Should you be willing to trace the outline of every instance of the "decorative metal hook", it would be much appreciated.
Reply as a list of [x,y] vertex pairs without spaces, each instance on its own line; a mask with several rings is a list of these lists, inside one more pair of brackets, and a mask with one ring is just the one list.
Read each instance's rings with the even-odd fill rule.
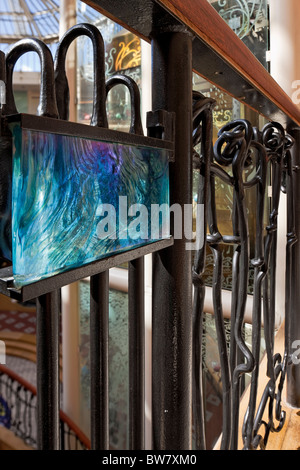
[[18,42],[10,49],[6,55],[6,103],[3,108],[3,115],[8,115],[17,114],[17,109],[15,103],[13,92],[13,85],[12,83],[14,67],[18,59],[24,54],[28,52],[36,52],[39,56],[41,63],[41,78],[40,101],[38,109],[38,115],[47,117],[58,118],[58,113],[55,95],[53,58],[50,50],[45,43],[37,39],[23,39]]
[[106,102],[105,79],[105,54],[103,38],[97,27],[86,23],[82,23],[74,26],[65,33],[58,46],[55,59],[55,78],[56,96],[59,113],[59,117],[64,120],[68,120],[69,116],[69,103],[70,99],[68,82],[65,67],[66,55],[69,47],[74,40],[81,36],[88,36],[92,41],[93,46],[94,72],[93,111],[91,121],[92,126],[107,128]]
[[131,102],[131,121],[130,128],[129,132],[133,134],[140,135],[144,135],[141,118],[140,107],[140,94],[138,86],[134,80],[130,77],[120,74],[115,74],[106,81],[106,96],[109,92],[114,86],[121,85],[125,85],[128,89],[130,94]]

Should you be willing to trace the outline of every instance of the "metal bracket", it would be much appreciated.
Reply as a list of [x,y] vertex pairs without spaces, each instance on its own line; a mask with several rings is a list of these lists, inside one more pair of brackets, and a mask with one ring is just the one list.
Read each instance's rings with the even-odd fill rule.
[[172,142],[174,146],[173,150],[170,154],[169,161],[174,163],[175,159],[175,113],[170,112],[163,110],[158,110],[154,111],[147,112],[147,122],[148,136],[166,141]]
[[125,263],[164,249],[174,245],[174,240],[172,236],[149,244],[107,257],[77,268],[71,269],[56,275],[24,286],[20,289],[14,288],[14,278],[11,266],[0,269],[0,294],[10,297],[21,302],[28,301],[59,289],[64,286],[107,270]]

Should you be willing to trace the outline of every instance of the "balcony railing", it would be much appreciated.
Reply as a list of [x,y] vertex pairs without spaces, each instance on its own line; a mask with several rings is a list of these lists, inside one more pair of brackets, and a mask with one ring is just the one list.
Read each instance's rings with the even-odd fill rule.
[[[26,444],[34,449],[37,449],[37,403],[36,388],[31,384],[5,366],[0,365],[0,384],[1,416],[1,425],[12,431],[14,435],[22,439]],[[90,441],[72,420],[60,409],[60,446],[62,450],[90,450]]]
[[[20,290],[14,289],[11,268],[2,271],[1,292],[22,300],[37,298],[38,406],[38,447],[42,449],[59,449],[57,341],[58,337],[58,303],[57,290],[62,286],[91,275],[91,449],[109,449],[108,382],[108,269],[125,261],[129,263],[129,442],[130,450],[144,449],[144,352],[144,296],[143,255],[153,253],[153,337],[152,404],[153,450],[192,450],[193,424],[196,449],[206,449],[202,357],[203,348],[206,283],[204,274],[207,250],[211,250],[213,261],[212,302],[220,356],[223,406],[222,450],[237,449],[240,435],[245,449],[266,449],[271,432],[280,432],[284,424],[285,415],[282,409],[282,389],[287,381],[289,403],[294,406],[300,403],[300,382],[292,346],[300,336],[300,323],[297,315],[299,304],[298,292],[300,253],[299,248],[298,161],[300,111],[206,0],[132,0],[125,3],[118,0],[88,0],[89,4],[151,43],[152,47],[152,112],[148,117],[149,139],[174,141],[174,154],[170,161],[170,204],[177,204],[182,209],[192,202],[192,170],[198,171],[198,215],[196,249],[187,251],[188,236],[175,237],[175,227],[171,226],[171,239],[149,248],[145,247],[73,270],[24,287]],[[212,116],[216,101],[192,90],[192,71],[200,75],[264,117],[267,123],[260,129],[244,119],[235,120],[221,128],[214,144],[212,134]],[[275,324],[275,292],[277,244],[278,214],[281,191],[287,194],[287,243],[285,248],[286,268],[285,350],[282,356],[274,348]],[[231,188],[233,196],[231,234],[223,234],[218,221],[215,188],[216,179]],[[222,287],[223,249],[228,246],[232,247],[233,257],[230,322],[230,338],[226,337]],[[268,384],[262,396],[258,396],[258,377],[262,323],[266,344]],[[253,273],[252,332],[251,348],[245,341],[244,328],[250,269]],[[249,402],[240,428],[240,401],[245,385],[245,376],[250,376]],[[137,96],[133,102],[133,133],[140,134]],[[254,254],[249,249],[249,213],[255,222]],[[246,195],[250,190],[255,192],[255,203],[247,208]],[[100,115],[101,127],[106,127],[103,107]],[[251,176],[245,177],[247,168],[252,168]],[[102,106],[107,97],[103,91]],[[262,416],[268,410],[268,421]],[[269,220],[264,226],[265,214]]]

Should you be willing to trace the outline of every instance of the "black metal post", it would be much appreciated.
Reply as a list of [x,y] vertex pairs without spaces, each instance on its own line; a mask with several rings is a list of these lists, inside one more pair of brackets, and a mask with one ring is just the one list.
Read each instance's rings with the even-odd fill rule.
[[63,420],[61,420],[60,423],[60,450],[65,450],[65,424]]
[[37,308],[37,322],[36,329],[37,351],[37,441],[39,450],[59,450],[59,410],[60,406],[59,381],[59,291],[55,291],[37,298],[36,304]]
[[91,446],[92,450],[109,450],[109,400],[108,359],[109,316],[109,270],[91,277],[90,286],[90,362],[91,384]]
[[287,400],[290,405],[296,408],[300,408],[300,373],[299,354],[296,353],[300,348],[299,344],[300,340],[300,281],[300,129],[295,129],[290,132],[295,141],[292,151],[293,173],[293,194],[295,221],[295,233],[298,240],[291,249],[291,287],[287,286],[289,297],[289,310],[290,312],[288,338],[289,364],[287,370]]
[[128,293],[129,297],[129,394],[129,446],[130,450],[143,450],[145,443],[145,338],[144,295],[144,257],[129,262],[129,289]]
[[[182,219],[182,239],[176,239],[173,246],[154,255],[153,260],[153,388],[152,392],[153,426],[153,447],[160,450],[175,449],[191,450],[192,408],[192,264],[191,251],[187,251]],[[163,25],[162,31],[154,32],[152,42],[153,68],[153,110],[162,109],[176,113],[175,162],[170,163],[170,190],[171,204],[179,204],[184,215],[184,204],[192,204],[192,37],[189,32],[178,26],[165,29]],[[171,233],[174,225],[171,219]]]

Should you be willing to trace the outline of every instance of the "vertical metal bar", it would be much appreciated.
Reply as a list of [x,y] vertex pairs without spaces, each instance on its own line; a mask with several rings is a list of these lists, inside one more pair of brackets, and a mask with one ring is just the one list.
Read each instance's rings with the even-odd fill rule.
[[144,300],[144,258],[140,258],[129,263],[129,319],[128,323],[129,331],[129,450],[143,450],[145,445],[145,349],[145,333]]
[[234,249],[232,265],[232,295],[231,318],[230,341],[230,366],[231,376],[233,376],[234,371],[237,365],[237,356],[238,358],[237,350],[237,346],[234,331],[234,327],[236,319],[236,315],[238,295],[238,288],[239,266],[239,262],[240,250],[238,244]]
[[[290,258],[291,266],[291,285],[290,290],[289,307],[290,311],[289,338],[288,350],[293,355],[299,348],[299,342],[296,349],[292,347],[300,340],[300,318],[299,314],[300,308],[300,291],[299,287],[300,283],[300,170],[300,129],[293,129],[290,133],[295,140],[295,144],[292,150],[293,174],[293,193],[294,203],[295,225],[295,233],[298,240],[292,248],[292,254]],[[287,371],[287,401],[291,406],[300,408],[300,365],[295,361],[290,361]]]
[[[209,242],[214,261],[212,287],[213,285],[213,301],[215,316],[215,320],[217,339],[221,368],[221,372],[223,403],[223,427],[221,446],[221,450],[227,450],[230,448],[231,428],[231,400],[230,365],[227,348],[222,305],[222,283],[223,261],[223,251],[220,245],[222,237],[219,231],[217,221],[215,185],[215,177],[211,173],[210,180],[209,220],[209,229],[210,231]],[[235,292],[233,288],[233,297],[235,296]],[[234,305],[234,298],[232,303]]]
[[[193,388],[193,413],[195,432],[195,442],[197,450],[206,450],[205,418],[205,408],[204,395],[205,385],[203,373],[203,352],[204,320],[203,307],[205,295],[203,291],[205,287],[203,282],[203,285],[195,286],[194,303],[193,328]],[[201,312],[197,316],[196,312]]]
[[[293,357],[293,344],[296,340],[299,347],[299,339],[295,340],[292,331],[293,326],[298,327],[294,323],[294,316],[291,303],[293,292],[292,262],[293,246],[298,242],[295,227],[295,204],[293,178],[293,170],[291,152],[288,150],[285,156],[285,173],[286,183],[287,205],[287,234],[286,257],[286,274],[285,289],[286,293],[285,306],[285,348],[284,357],[282,361],[282,374],[277,395],[277,419],[282,410],[278,395],[281,399],[284,381],[287,373],[289,363],[296,365],[299,369],[299,363],[295,364]],[[299,362],[298,357],[296,362]]]
[[[204,339],[204,312],[205,284],[203,276],[205,271],[205,264],[207,245],[208,208],[211,195],[210,188],[210,177],[213,127],[212,118],[212,112],[216,101],[208,99],[199,93],[194,91],[193,94],[193,168],[199,170],[199,178],[197,196],[197,204],[203,206],[204,210],[199,221],[200,214],[197,214],[196,227],[196,234],[197,246],[194,257],[193,268],[194,300],[193,298],[193,421],[195,437],[195,446],[197,450],[206,450],[205,409],[204,393],[205,387],[205,377],[203,373],[203,351],[205,347],[203,343]],[[201,142],[201,149],[199,154],[196,148]]]
[[[173,247],[155,254],[153,258],[153,388],[152,392],[153,428],[153,448],[163,450],[170,449],[191,449],[192,425],[191,421],[192,401],[192,265],[191,252],[186,250],[186,242],[182,225],[182,239],[176,239]],[[166,31],[154,33],[152,41],[153,63],[153,110],[162,109],[176,113],[175,162],[170,164],[170,202],[180,204],[183,215],[184,204],[192,204],[192,36],[180,27],[171,27]]]
[[282,165],[283,157],[281,154],[280,159],[271,159],[272,183],[272,207],[270,215],[270,223],[267,229],[266,245],[265,249],[266,253],[266,263],[269,272],[265,279],[264,284],[264,325],[266,348],[268,359],[268,376],[276,383],[273,357],[274,353],[275,327],[275,299],[276,277],[276,263],[277,241],[278,219],[278,210],[280,198],[282,177]]
[[[205,268],[205,263],[207,243],[206,242],[207,220],[207,209],[205,209],[202,228],[199,222],[196,226],[197,233],[196,234],[197,239],[203,238],[204,243],[195,253],[193,272],[194,295],[193,304],[193,415],[195,434],[195,445],[197,450],[206,450],[205,410],[204,389],[203,356],[204,310],[205,288],[205,283],[203,279],[203,275]],[[207,138],[205,138],[205,158],[199,168],[199,179],[197,199],[198,204],[203,204],[207,208],[207,203],[209,190],[210,156],[207,150]],[[208,122],[204,117],[204,130],[209,123],[211,126],[211,120],[208,116]],[[201,227],[202,232],[198,233],[199,227]]]
[[37,347],[37,441],[39,450],[59,450],[59,403],[60,399],[59,392],[59,292],[55,291],[37,298],[36,304],[37,308],[37,323],[36,327]]
[[65,450],[65,425],[63,420],[60,420],[60,450]]
[[247,418],[245,426],[245,431],[243,436],[244,440],[244,448],[248,450],[252,448],[253,442],[253,428],[257,403],[258,384],[261,341],[262,300],[262,286],[263,280],[266,274],[265,269],[264,250],[263,241],[265,198],[267,171],[267,155],[262,146],[257,145],[257,150],[260,150],[256,167],[259,172],[259,180],[256,189],[256,229],[255,252],[255,257],[251,262],[254,269],[254,286],[253,301],[252,324],[252,351],[256,366],[252,372],[249,404],[247,412]]
[[213,282],[213,300],[215,316],[215,321],[219,354],[221,367],[221,374],[223,394],[222,392],[223,400],[223,430],[222,435],[221,450],[229,450],[230,446],[231,418],[231,396],[230,369],[227,348],[222,305],[222,281],[223,259],[223,254],[222,250],[218,244],[210,246],[212,251],[214,259]]
[[108,386],[109,382],[108,377],[108,347],[109,325],[109,270],[91,277],[90,284],[90,362],[91,384],[91,448],[94,450],[109,450],[109,393]]

